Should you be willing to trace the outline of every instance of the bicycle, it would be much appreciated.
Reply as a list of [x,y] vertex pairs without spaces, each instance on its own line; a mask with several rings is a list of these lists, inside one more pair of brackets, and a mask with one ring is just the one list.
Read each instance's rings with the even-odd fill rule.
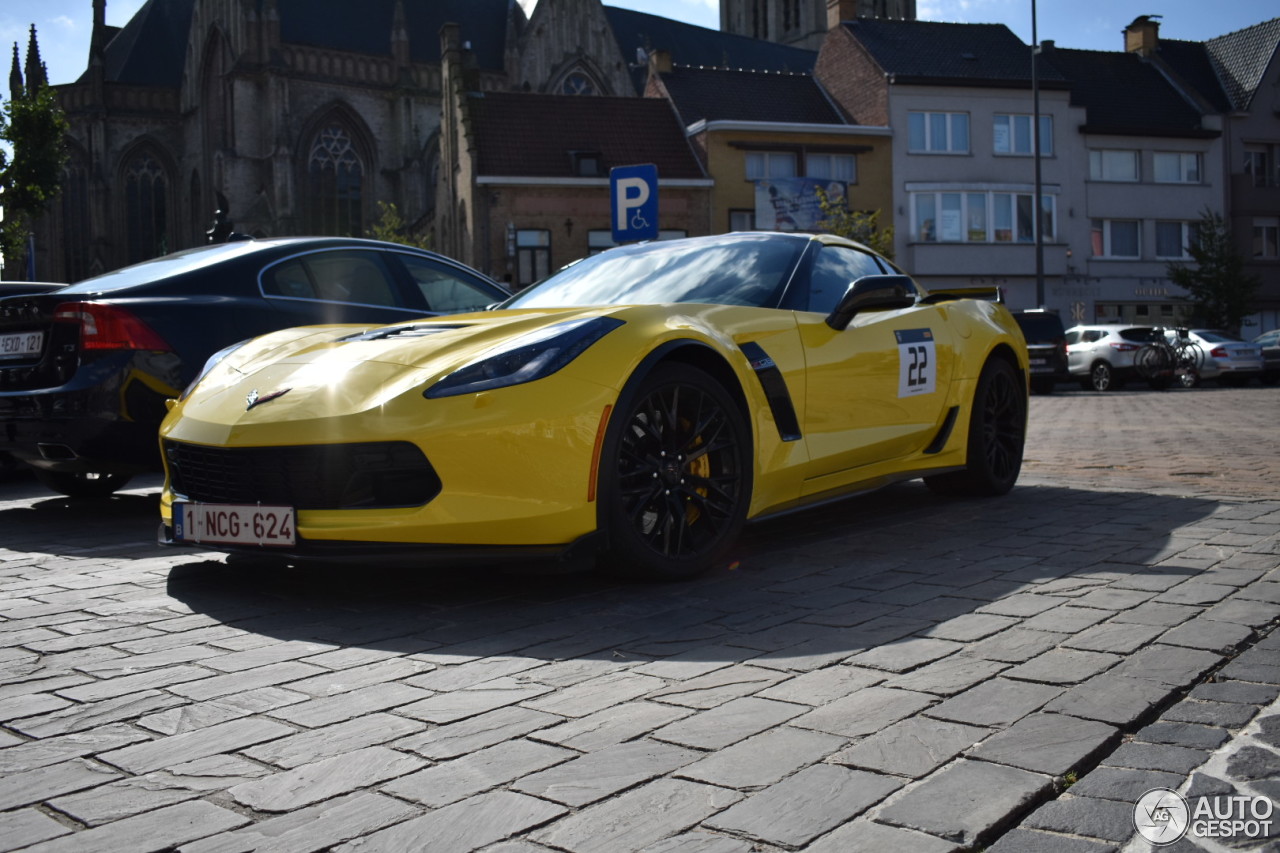
[[1158,329],[1157,333],[1163,337],[1145,344],[1136,354],[1134,362],[1136,371],[1156,390],[1167,388],[1171,382],[1177,382],[1181,387],[1188,388],[1195,387],[1198,383],[1205,356],[1203,349],[1185,335],[1185,329]]

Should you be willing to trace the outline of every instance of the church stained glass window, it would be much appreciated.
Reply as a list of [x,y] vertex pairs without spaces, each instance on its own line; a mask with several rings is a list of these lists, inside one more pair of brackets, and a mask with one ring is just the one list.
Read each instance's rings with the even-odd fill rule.
[[363,183],[364,167],[349,134],[340,125],[332,124],[324,127],[316,136],[309,153],[307,175],[309,194],[307,224],[309,233],[327,235],[359,236],[363,235]]

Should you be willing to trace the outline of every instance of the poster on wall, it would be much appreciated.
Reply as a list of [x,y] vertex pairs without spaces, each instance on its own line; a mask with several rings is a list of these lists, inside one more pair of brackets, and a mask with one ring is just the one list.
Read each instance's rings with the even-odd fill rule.
[[846,197],[847,186],[844,182],[810,178],[771,178],[755,180],[755,215],[756,227],[760,230],[793,231],[821,231],[819,225],[825,217],[819,203],[817,189],[822,188],[833,203]]

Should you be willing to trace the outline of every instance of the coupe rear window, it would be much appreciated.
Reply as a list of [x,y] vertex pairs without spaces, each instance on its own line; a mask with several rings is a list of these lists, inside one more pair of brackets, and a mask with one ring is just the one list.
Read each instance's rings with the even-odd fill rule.
[[1163,340],[1163,335],[1156,329],[1149,327],[1137,327],[1124,329],[1119,332],[1120,337],[1127,341],[1144,343]]

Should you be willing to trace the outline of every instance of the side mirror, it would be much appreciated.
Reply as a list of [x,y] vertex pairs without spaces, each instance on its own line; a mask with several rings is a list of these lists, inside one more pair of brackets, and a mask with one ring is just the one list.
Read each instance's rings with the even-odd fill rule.
[[845,329],[856,315],[862,311],[872,309],[894,309],[907,308],[916,304],[918,293],[915,283],[907,275],[873,275],[859,278],[852,283],[836,307],[825,320],[828,326],[838,331]]

